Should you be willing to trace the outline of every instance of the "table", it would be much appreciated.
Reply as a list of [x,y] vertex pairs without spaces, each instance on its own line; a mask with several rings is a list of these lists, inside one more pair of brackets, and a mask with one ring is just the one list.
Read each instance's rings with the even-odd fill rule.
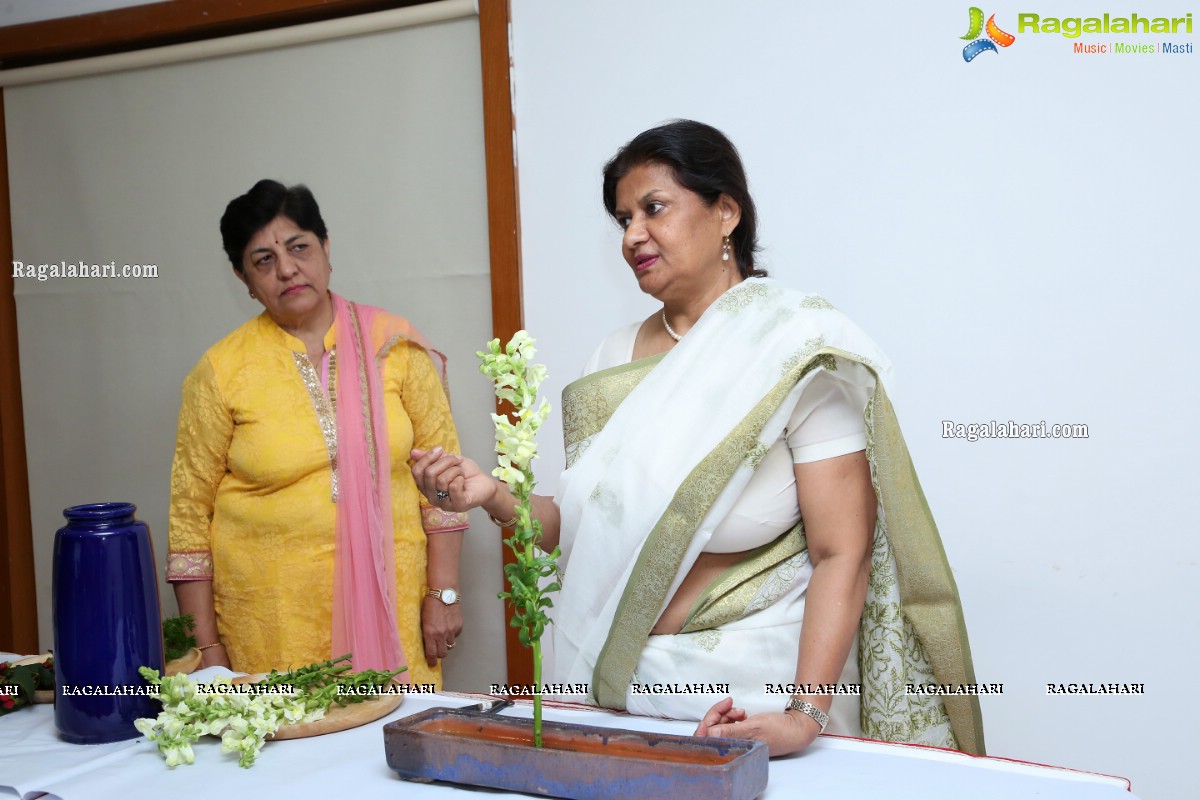
[[[402,781],[385,765],[382,726],[387,722],[437,706],[459,707],[478,703],[482,695],[409,695],[393,714],[360,728],[315,738],[268,743],[253,768],[239,769],[234,756],[219,753],[220,741],[208,736],[195,745],[196,763],[169,770],[153,744],[140,739],[103,745],[75,746],[57,739],[51,705],[34,706],[0,718],[0,798],[38,799],[43,792],[62,800],[110,800],[132,796],[180,800],[224,800],[228,798],[330,798],[350,791],[362,798],[526,797],[490,790],[476,790],[445,784],[416,784]],[[805,753],[771,760],[769,785],[762,800],[797,797],[977,800],[1007,800],[1020,797],[1059,798],[1066,800],[1137,800],[1125,779],[927,748],[823,736]],[[545,718],[590,725],[689,734],[695,723],[638,717],[598,710],[546,708]],[[507,716],[532,716],[531,705],[521,703],[503,712]]]

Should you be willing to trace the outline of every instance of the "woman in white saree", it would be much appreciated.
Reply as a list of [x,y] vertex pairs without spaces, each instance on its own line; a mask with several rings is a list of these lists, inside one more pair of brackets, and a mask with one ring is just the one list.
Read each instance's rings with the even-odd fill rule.
[[[593,702],[635,713],[699,720],[697,734],[762,739],[775,756],[804,749],[828,724],[830,732],[983,752],[982,726],[975,696],[914,691],[915,686],[969,687],[975,682],[956,588],[884,389],[888,362],[867,336],[823,299],[783,289],[755,269],[756,214],[737,151],[722,133],[704,124],[679,120],[645,132],[627,144],[605,168],[605,207],[623,229],[622,251],[642,290],[664,303],[661,311],[606,338],[578,381],[563,391],[567,464],[558,498],[534,498],[546,550],[562,545],[562,591],[554,609],[552,682],[588,684]],[[414,451],[414,477],[430,501],[453,512],[482,506],[498,524],[512,516],[515,501],[503,485],[460,456]]]

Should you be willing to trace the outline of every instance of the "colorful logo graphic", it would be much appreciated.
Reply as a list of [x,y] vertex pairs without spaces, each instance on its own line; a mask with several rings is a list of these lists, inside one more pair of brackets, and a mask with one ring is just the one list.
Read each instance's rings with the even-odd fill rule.
[[[994,13],[984,25],[984,15],[981,9],[976,7],[970,7],[969,12],[970,20],[968,33],[960,39],[973,40],[963,48],[963,58],[968,63],[985,51],[998,52],[997,45],[1001,47],[1009,47],[1015,40],[1015,36],[1002,30],[996,25]],[[987,38],[980,38],[980,34],[986,30]]]

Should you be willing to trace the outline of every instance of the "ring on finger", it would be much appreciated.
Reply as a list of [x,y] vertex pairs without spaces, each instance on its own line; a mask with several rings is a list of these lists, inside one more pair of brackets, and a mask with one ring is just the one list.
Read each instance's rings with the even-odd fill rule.
[[435,495],[437,499],[442,500],[448,499],[450,497],[450,493],[447,491],[438,490]]

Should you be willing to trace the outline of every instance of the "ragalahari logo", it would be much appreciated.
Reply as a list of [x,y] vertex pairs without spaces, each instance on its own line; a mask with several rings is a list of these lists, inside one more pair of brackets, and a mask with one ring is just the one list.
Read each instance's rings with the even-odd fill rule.
[[[1015,40],[1015,36],[1000,29],[995,22],[995,14],[989,17],[985,26],[983,11],[979,8],[972,6],[969,10],[970,21],[968,33],[960,38],[967,40],[973,40],[963,48],[963,57],[966,62],[970,62],[977,56],[986,51],[998,52],[997,45],[1001,47],[1009,47]],[[986,31],[986,38],[981,38],[980,34]]]

